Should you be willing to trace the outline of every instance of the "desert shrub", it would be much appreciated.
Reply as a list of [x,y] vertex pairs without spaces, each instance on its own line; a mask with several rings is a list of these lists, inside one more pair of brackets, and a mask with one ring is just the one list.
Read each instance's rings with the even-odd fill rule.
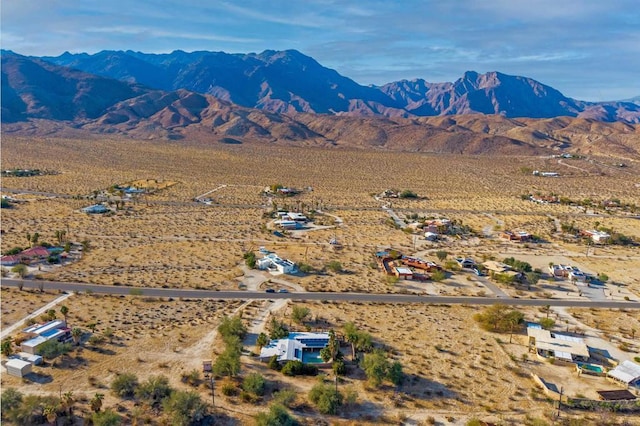
[[273,370],[279,371],[281,370],[281,366],[278,360],[278,355],[275,355],[271,356],[268,362],[268,367]]
[[14,388],[6,388],[1,395],[1,407],[0,413],[2,414],[2,418],[5,419],[9,411],[19,406],[23,399],[23,394]]
[[111,384],[111,389],[114,394],[115,395],[122,398],[126,398],[133,397],[138,386],[138,379],[136,375],[132,373],[124,373],[122,374],[118,374]]
[[255,422],[256,426],[295,426],[299,424],[288,412],[285,407],[280,404],[276,404],[271,405],[268,413],[261,413],[256,416]]
[[251,373],[244,378],[242,385],[243,390],[258,396],[263,396],[265,391],[266,385],[266,380],[261,374],[257,373]]
[[300,361],[296,360],[292,360],[284,364],[281,371],[284,375],[291,376],[303,375],[312,376],[316,375],[318,371],[317,367],[312,365],[304,364]]
[[196,392],[191,391],[187,392],[181,391],[176,391],[163,401],[163,407],[166,412],[170,414],[172,420],[171,423],[176,426],[185,426],[195,424],[200,424],[207,414],[207,405],[201,400],[200,395]]
[[230,397],[230,396],[234,396],[238,394],[238,390],[236,386],[233,382],[225,382],[222,386],[221,390],[223,394],[224,395]]
[[284,389],[274,393],[273,398],[275,402],[283,405],[287,407],[291,408],[297,397],[297,393],[291,389]]
[[337,273],[342,272],[343,268],[341,263],[338,261],[330,261],[326,266],[327,269],[335,273]]
[[91,420],[94,426],[114,426],[119,425],[123,423],[123,418],[111,409],[107,409],[103,411],[92,413]]
[[168,378],[165,376],[159,375],[161,376],[152,376],[138,386],[135,391],[135,395],[139,398],[151,401],[152,404],[157,404],[170,395],[172,391]]
[[343,404],[343,396],[340,392],[335,390],[333,386],[321,383],[318,383],[313,387],[309,393],[309,399],[317,408],[320,413],[325,414],[336,414],[338,409]]

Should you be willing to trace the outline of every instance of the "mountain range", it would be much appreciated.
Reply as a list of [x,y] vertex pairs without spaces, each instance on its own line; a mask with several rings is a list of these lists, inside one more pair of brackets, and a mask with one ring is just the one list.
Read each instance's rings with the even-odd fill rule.
[[[240,141],[246,138],[275,141],[427,151],[480,153],[487,152],[536,152],[572,143],[569,136],[579,128],[602,131],[606,142],[616,145],[621,153],[629,153],[625,135],[637,135],[640,118],[640,105],[635,102],[585,102],[566,97],[557,90],[531,79],[494,72],[479,74],[470,70],[453,83],[431,83],[421,79],[399,81],[379,86],[363,86],[295,50],[263,52],[259,54],[231,54],[220,52],[173,52],[169,54],[150,54],[128,51],[104,51],[93,55],[68,53],[55,57],[28,57],[2,50],[2,112],[3,132],[38,132],[44,121],[57,123],[56,127],[96,133],[122,134],[137,137],[163,137],[177,139],[195,135],[206,135],[229,141]],[[574,126],[573,132],[563,131]]]

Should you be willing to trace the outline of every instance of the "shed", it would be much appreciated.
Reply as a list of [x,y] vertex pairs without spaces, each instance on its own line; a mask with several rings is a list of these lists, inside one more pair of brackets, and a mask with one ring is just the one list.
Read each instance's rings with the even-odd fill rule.
[[607,391],[597,391],[600,397],[600,399],[608,401],[623,400],[635,400],[636,396],[628,390],[609,390]]
[[411,269],[410,268],[402,267],[396,267],[395,270],[395,275],[400,278],[405,279],[412,279],[413,277],[413,273]]
[[5,365],[8,374],[14,376],[19,377],[23,377],[28,374],[32,371],[32,364],[29,362],[14,358],[7,361]]

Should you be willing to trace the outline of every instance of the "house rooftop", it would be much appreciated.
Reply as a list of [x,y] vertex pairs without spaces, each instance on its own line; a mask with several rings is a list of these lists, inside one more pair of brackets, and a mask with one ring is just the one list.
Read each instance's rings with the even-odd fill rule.
[[640,365],[637,364],[631,361],[626,360],[613,369],[608,372],[608,376],[612,377],[621,381],[628,384],[640,379]]
[[553,352],[556,358],[571,360],[571,355],[575,355],[589,358],[589,351],[587,346],[582,338],[562,334],[552,333],[551,331],[540,328],[527,327],[527,336],[535,338],[535,345],[537,349]]

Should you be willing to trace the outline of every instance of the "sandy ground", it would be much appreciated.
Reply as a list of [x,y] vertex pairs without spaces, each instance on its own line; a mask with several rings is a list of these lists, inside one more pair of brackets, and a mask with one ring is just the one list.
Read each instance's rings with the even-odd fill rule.
[[[423,154],[304,149],[255,146],[212,146],[104,139],[97,143],[75,140],[21,139],[3,137],[2,167],[53,169],[61,174],[29,178],[3,178],[2,186],[8,188],[68,194],[77,198],[54,198],[43,195],[14,195],[25,201],[2,213],[2,250],[28,244],[25,234],[39,232],[41,241],[54,242],[56,231],[65,230],[71,241],[90,240],[90,248],[77,263],[33,273],[49,279],[156,287],[185,287],[215,289],[282,288],[324,291],[406,292],[487,296],[491,291],[469,272],[459,271],[440,283],[401,282],[391,285],[374,265],[373,253],[386,246],[433,261],[438,250],[447,250],[449,257],[470,256],[478,260],[513,256],[545,269],[549,262],[574,264],[589,272],[610,275],[604,295],[617,300],[637,300],[640,295],[640,255],[637,248],[591,247],[564,241],[556,233],[558,224],[575,222],[575,226],[592,228],[598,223],[639,239],[638,220],[618,213],[587,217],[574,207],[537,204],[520,199],[524,193],[553,193],[575,199],[615,199],[637,204],[636,170],[609,170],[605,174],[545,180],[521,173],[522,166],[543,170],[549,159],[434,156]],[[393,389],[373,393],[358,376],[345,383],[359,389],[361,407],[345,414],[358,424],[375,421],[417,424],[432,415],[444,424],[460,424],[473,415],[517,425],[530,412],[543,414],[550,408],[527,376],[532,363],[519,360],[522,344],[504,344],[505,338],[480,331],[471,319],[473,308],[319,303],[309,304],[322,329],[354,320],[405,365],[410,378],[403,388],[402,404],[395,408],[389,399]],[[212,358],[219,342],[215,330],[221,317],[241,311],[254,337],[270,314],[288,315],[289,304],[248,301],[234,302],[105,297],[81,294],[65,300],[70,309],[70,325],[86,327],[94,322],[98,333],[113,329],[115,339],[97,350],[87,347],[66,358],[58,367],[44,369],[42,384],[25,384],[3,374],[2,383],[34,392],[54,392],[72,388],[89,396],[107,386],[118,371],[134,371],[145,377],[152,372],[169,376],[176,387],[185,387],[179,376],[199,367],[202,357]],[[389,215],[373,196],[388,188],[411,189],[424,199],[390,201],[389,206],[401,220],[413,212],[424,217],[446,217],[472,227],[477,236],[429,242],[391,226]],[[275,183],[307,190],[293,198],[273,198],[278,208],[322,210],[335,227],[279,238],[267,229],[264,214],[273,207],[261,189]],[[92,202],[81,198],[111,186],[143,179],[176,182],[173,186],[127,204],[112,215],[86,215],[79,210]],[[262,245],[283,257],[311,265],[318,273],[294,277],[277,277],[243,269],[241,255]],[[573,318],[604,332],[613,347],[629,339],[636,312],[569,311]],[[60,295],[2,292],[3,327],[9,326]],[[520,297],[585,297],[569,282],[543,280],[536,289],[499,287],[501,291]],[[541,236],[547,243],[520,245],[499,240],[496,233],[503,229],[523,230]],[[287,380],[246,359],[246,369],[255,369],[285,385],[307,389],[314,380]],[[232,400],[225,403],[233,417],[247,422],[246,412],[264,409]],[[343,273],[325,272],[330,261],[340,261]],[[214,204],[193,203],[193,198],[207,194]],[[327,244],[331,238],[338,238],[340,249]],[[200,391],[205,398],[208,390],[201,385]],[[541,316],[533,310],[527,317]],[[108,405],[118,402],[109,396]]]

